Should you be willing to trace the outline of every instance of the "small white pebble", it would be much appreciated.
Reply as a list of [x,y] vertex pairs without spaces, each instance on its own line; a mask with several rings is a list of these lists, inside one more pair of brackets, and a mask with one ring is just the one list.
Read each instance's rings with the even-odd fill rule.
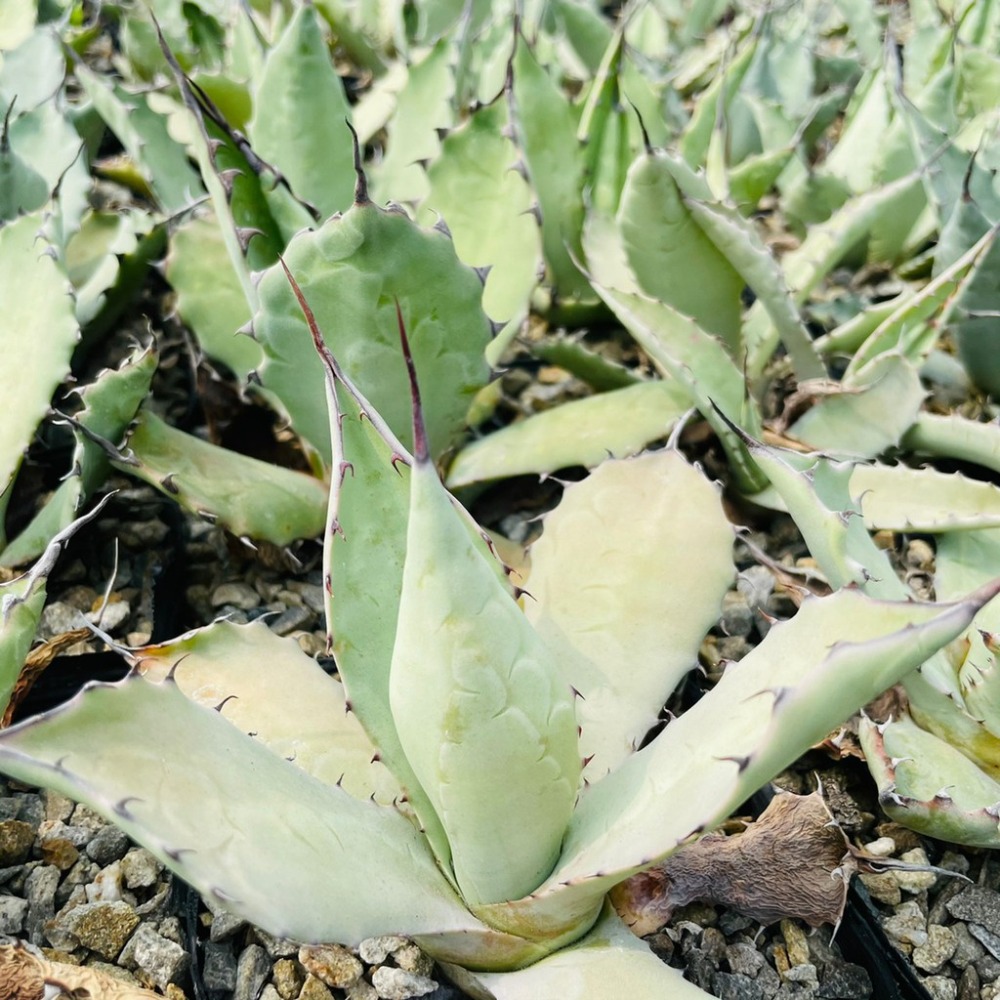
[[887,837],[881,837],[865,845],[864,846],[864,851],[869,854],[876,857],[890,857],[896,852],[896,844],[893,838]]

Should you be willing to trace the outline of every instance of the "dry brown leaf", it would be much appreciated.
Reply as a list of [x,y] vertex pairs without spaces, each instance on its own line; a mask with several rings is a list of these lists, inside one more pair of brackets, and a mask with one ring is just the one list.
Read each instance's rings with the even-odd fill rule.
[[84,639],[90,638],[92,634],[89,628],[78,628],[58,635],[34,648],[29,652],[16,683],[9,702],[0,722],[0,729],[9,726],[14,713],[37,680],[54,659],[67,649]]
[[123,982],[96,970],[85,967],[48,961],[33,954],[20,945],[0,946],[0,998],[7,1000],[41,1000],[46,994],[46,987],[55,987],[74,1000],[164,1000],[158,994]]
[[697,900],[729,906],[765,925],[787,917],[798,917],[812,926],[839,922],[845,905],[850,877],[857,869],[856,857],[839,826],[832,818],[818,792],[804,797],[784,792],[777,794],[759,819],[740,834],[729,836],[713,832],[675,852],[664,864],[638,874],[612,890],[611,900],[624,920],[639,937],[654,932],[667,923],[677,908]]

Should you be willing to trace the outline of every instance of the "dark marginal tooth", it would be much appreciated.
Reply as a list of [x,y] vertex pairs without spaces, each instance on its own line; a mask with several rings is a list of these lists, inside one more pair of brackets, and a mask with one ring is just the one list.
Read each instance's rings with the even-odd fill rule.
[[236,235],[242,251],[244,254],[248,251],[249,244],[255,236],[266,236],[263,231],[254,227],[236,227]]

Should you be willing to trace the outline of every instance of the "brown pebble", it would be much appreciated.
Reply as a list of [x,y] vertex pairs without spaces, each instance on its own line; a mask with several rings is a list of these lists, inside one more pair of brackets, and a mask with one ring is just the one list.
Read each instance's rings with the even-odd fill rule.
[[339,945],[321,945],[317,946],[303,946],[299,951],[298,960],[306,970],[330,987],[345,989],[358,980],[363,972],[362,963],[347,949]]
[[35,830],[30,824],[16,819],[0,821],[0,867],[10,867],[23,863],[27,858],[33,844],[35,836]]

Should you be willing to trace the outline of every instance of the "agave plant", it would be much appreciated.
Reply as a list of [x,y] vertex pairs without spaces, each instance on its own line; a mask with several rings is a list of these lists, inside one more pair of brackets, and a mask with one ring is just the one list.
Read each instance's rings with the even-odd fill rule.
[[[630,996],[704,996],[632,937],[605,903],[607,891],[724,819],[746,796],[865,703],[959,634],[1000,587],[996,582],[949,606],[873,599],[852,588],[806,602],[695,706],[637,751],[672,686],[689,667],[730,583],[732,535],[714,486],[672,449],[607,462],[566,493],[533,550],[528,577],[515,590],[476,524],[443,487],[432,464],[404,308],[394,303],[413,399],[412,455],[327,349],[300,285],[287,274],[325,367],[334,475],[327,526],[328,611],[341,679],[330,677],[291,641],[275,637],[263,626],[220,622],[166,644],[126,652],[136,670],[120,684],[90,686],[69,704],[0,734],[0,770],[78,798],[115,822],[205,895],[274,933],[308,941],[356,942],[380,932],[410,934],[470,989],[495,998],[536,996],[572,985],[579,996],[605,996],[609,979]],[[522,609],[516,597],[525,583],[534,597]],[[11,592],[5,614],[24,599]]]
[[[337,677],[261,625],[214,624],[161,645],[125,650],[133,675],[0,735],[0,771],[75,795],[114,821],[204,894],[278,935],[349,943],[387,931],[412,935],[471,991],[500,998],[556,995],[702,996],[626,931],[604,902],[609,891],[720,822],[753,791],[882,690],[902,680],[932,753],[901,723],[865,736],[888,810],[937,833],[995,838],[997,789],[984,781],[974,800],[941,786],[981,782],[983,758],[995,768],[994,631],[991,498],[954,481],[931,518],[911,500],[931,495],[933,475],[867,464],[892,447],[996,464],[996,428],[924,414],[922,376],[949,321],[970,357],[995,302],[997,203],[973,150],[994,152],[982,66],[999,5],[953,30],[929,4],[911,4],[919,28],[904,82],[919,98],[909,105],[882,59],[879,20],[857,5],[804,5],[786,16],[740,9],[701,46],[689,44],[720,17],[717,3],[694,4],[685,24],[638,3],[613,27],[589,3],[561,0],[524,6],[515,32],[502,5],[420,4],[415,23],[388,29],[370,5],[307,4],[266,17],[238,4],[228,22],[191,4],[162,4],[163,42],[141,9],[121,14],[128,82],[110,84],[79,64],[80,89],[130,159],[121,175],[158,208],[150,218],[85,213],[78,137],[46,87],[10,100],[18,68],[30,62],[61,79],[67,56],[52,34],[27,24],[0,70],[3,109],[0,289],[19,307],[0,314],[0,340],[12,353],[36,325],[38,357],[0,373],[13,415],[0,439],[2,508],[27,446],[82,333],[93,329],[123,245],[138,246],[208,192],[213,212],[186,217],[171,233],[166,273],[199,343],[287,417],[307,452],[312,475],[257,463],[179,433],[142,406],[156,357],[142,349],[83,391],[72,476],[1,556],[11,566],[42,556],[29,574],[1,588],[0,692],[13,690],[42,608],[46,575],[110,461],[240,535],[283,543],[324,532],[327,617]],[[546,518],[529,560],[511,573],[435,472],[529,306],[556,320],[615,314],[663,376],[644,381],[561,338],[537,350],[609,390],[466,445],[447,471],[452,489],[515,472],[593,467]],[[692,709],[644,743],[674,685],[693,664],[732,579],[732,533],[713,484],[673,448],[644,453],[694,406],[719,434],[739,490],[793,515],[835,593],[807,600]],[[871,303],[812,342],[799,311],[827,273],[856,256],[909,267],[913,280],[891,304]],[[941,531],[940,604],[918,603],[871,541],[866,527]],[[780,433],[828,457],[762,447],[765,378],[792,369],[810,407]],[[772,189],[803,245],[777,262],[746,217]],[[324,23],[378,82],[351,108],[332,62]],[[384,131],[386,154],[371,170],[374,197],[403,199],[431,230],[370,200],[359,147]],[[958,117],[953,93],[977,116],[944,151],[930,116]],[[838,390],[815,388],[831,355],[854,354]],[[845,125],[819,169],[808,157],[841,110]],[[808,78],[839,83],[828,92],[790,93],[802,67]],[[824,51],[825,30],[854,40],[852,58]],[[58,136],[59,171],[47,163],[38,135]],[[933,265],[912,257],[936,231],[941,237]],[[195,52],[193,37],[226,37],[225,47]],[[145,85],[169,68],[176,93]],[[68,263],[97,247],[95,272]],[[681,98],[694,97],[686,122],[670,117]],[[353,162],[342,119],[358,132]],[[744,316],[744,287],[758,299]]]

